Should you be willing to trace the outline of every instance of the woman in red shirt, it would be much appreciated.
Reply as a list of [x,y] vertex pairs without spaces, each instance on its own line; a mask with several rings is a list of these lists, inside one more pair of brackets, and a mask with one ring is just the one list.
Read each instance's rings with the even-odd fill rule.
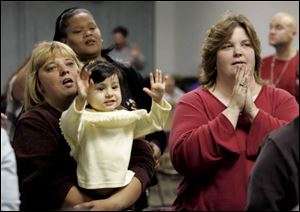
[[244,210],[246,205],[247,184],[251,169],[255,161],[258,147],[267,133],[289,122],[298,115],[298,105],[293,96],[283,90],[264,85],[259,76],[261,62],[260,51],[260,42],[252,25],[246,17],[242,15],[227,14],[209,30],[202,49],[202,64],[203,70],[200,77],[201,88],[196,89],[184,95],[176,106],[173,124],[169,140],[171,159],[175,168],[184,178],[177,191],[177,197],[173,205],[173,210],[194,210],[198,211],[207,210],[211,211],[238,210]]

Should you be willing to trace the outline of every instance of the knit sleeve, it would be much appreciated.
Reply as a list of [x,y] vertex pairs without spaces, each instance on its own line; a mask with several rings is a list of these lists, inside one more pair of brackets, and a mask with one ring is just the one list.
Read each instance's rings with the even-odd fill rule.
[[141,183],[143,191],[144,191],[146,187],[149,183],[154,173],[155,162],[153,157],[152,154],[152,150],[147,141],[146,141],[142,139],[135,139],[133,142],[132,150],[129,165],[129,170],[135,172],[135,177],[137,177]]
[[162,101],[162,105],[160,105],[153,101],[150,113],[146,114],[146,116],[145,116],[136,122],[136,125],[134,131],[134,137],[137,138],[153,132],[162,130],[166,123],[170,112],[171,110],[171,106],[167,101],[163,99]]
[[[149,112],[151,108],[151,97],[143,91],[143,88],[146,87],[150,88],[150,82],[149,77],[145,78],[139,73],[141,72],[136,71],[131,68],[123,68],[124,78],[124,82],[125,82],[127,86],[124,86],[127,88],[126,93],[133,98],[136,103],[137,108],[140,109],[145,109]],[[146,140],[154,143],[160,148],[161,152],[162,154],[167,144],[167,138],[166,133],[162,130],[147,135],[145,138]]]
[[57,209],[61,207],[70,189],[76,182],[76,164],[69,155],[70,150],[60,134],[57,119],[56,121],[56,125],[53,125],[50,117],[42,116],[36,113],[30,118],[21,119],[17,125],[13,145],[16,154],[18,175],[19,177],[21,197],[21,210],[27,210],[29,211],[34,209],[49,210]]
[[[61,131],[71,149],[71,155],[75,155],[76,154],[76,150],[80,141],[81,137],[84,132],[83,131],[83,126],[82,115],[84,110],[78,111],[75,106],[75,100],[74,100],[70,107],[65,111],[62,113],[59,124],[60,124]],[[85,108],[86,102],[84,106],[83,108]]]
[[272,104],[273,111],[269,111],[265,108],[259,105],[260,109],[251,126],[246,144],[247,146],[247,157],[256,157],[257,155],[258,149],[261,143],[268,133],[286,124],[294,119],[299,113],[299,106],[293,96],[287,92],[281,89],[272,89],[269,95],[273,97],[270,104],[266,101],[270,101],[267,97],[264,103],[263,101],[261,104],[262,105]]

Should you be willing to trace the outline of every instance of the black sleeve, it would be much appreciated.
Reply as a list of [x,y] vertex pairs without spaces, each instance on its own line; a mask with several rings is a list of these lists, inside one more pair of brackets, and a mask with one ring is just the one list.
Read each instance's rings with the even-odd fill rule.
[[249,183],[248,188],[248,196],[246,210],[255,211],[276,211],[281,210],[286,207],[286,198],[287,194],[285,188],[288,188],[288,174],[287,165],[285,160],[277,146],[273,142],[270,138],[267,138],[260,152],[252,172]]

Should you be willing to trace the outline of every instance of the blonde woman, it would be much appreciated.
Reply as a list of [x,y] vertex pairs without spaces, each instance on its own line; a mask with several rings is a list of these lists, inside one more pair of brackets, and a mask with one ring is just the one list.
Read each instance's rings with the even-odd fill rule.
[[77,81],[81,65],[74,52],[70,47],[62,43],[54,41],[55,42],[42,42],[33,50],[28,72],[27,79],[25,99],[25,111],[21,116],[17,124],[13,145],[16,155],[20,185],[21,201],[20,209],[26,211],[41,210],[39,211],[58,210],[74,210],[75,205],[86,202],[81,208],[83,210],[121,210],[130,207],[139,197],[145,185],[149,182],[154,170],[154,162],[150,147],[145,143],[141,141],[133,143],[131,158],[129,165],[129,170],[132,170],[135,174],[132,181],[126,186],[118,190],[113,194],[105,199],[101,199],[95,196],[91,196],[79,189],[76,176],[76,163],[70,155],[70,149],[61,132],[59,126],[59,119],[63,111],[70,106],[78,92]]

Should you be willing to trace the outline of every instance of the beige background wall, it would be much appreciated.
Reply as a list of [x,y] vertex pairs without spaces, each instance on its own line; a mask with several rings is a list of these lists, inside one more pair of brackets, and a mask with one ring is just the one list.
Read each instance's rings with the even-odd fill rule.
[[[200,62],[200,48],[204,39],[205,34],[209,27],[217,21],[226,10],[230,10],[236,13],[240,13],[246,15],[250,20],[254,26],[261,41],[262,47],[262,55],[265,56],[273,53],[273,48],[268,45],[268,31],[271,18],[275,13],[282,11],[287,12],[294,16],[299,25],[299,2],[297,1],[245,1],[241,2],[237,1],[196,1],[188,2],[177,1],[169,2],[157,1],[155,4],[155,45],[155,53],[154,51],[155,64],[162,69],[177,75],[187,76],[196,75],[196,70],[197,66]],[[299,49],[299,35],[294,43],[295,48]]]

